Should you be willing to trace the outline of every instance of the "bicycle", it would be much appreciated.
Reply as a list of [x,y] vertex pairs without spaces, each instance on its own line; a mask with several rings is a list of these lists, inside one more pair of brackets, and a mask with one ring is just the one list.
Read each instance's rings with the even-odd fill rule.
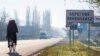
[[13,40],[9,40],[9,47],[8,45],[10,53],[12,52],[12,49],[14,53],[16,48],[16,46],[14,42],[13,44]]

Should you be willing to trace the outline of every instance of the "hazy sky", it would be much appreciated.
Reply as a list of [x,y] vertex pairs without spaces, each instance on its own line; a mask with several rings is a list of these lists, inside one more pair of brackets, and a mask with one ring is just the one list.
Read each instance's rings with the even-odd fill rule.
[[24,24],[25,23],[26,11],[27,6],[29,6],[31,10],[31,14],[32,12],[32,11],[36,6],[37,8],[37,9],[40,13],[42,17],[42,12],[46,10],[50,10],[51,12],[51,13],[52,26],[63,28],[61,27],[65,27],[66,22],[65,19],[65,13],[66,11],[64,10],[69,9],[90,9],[86,7],[88,7],[88,4],[84,3],[79,3],[79,1],[77,0],[0,0],[0,11],[2,11],[5,7],[6,12],[9,13],[12,18],[14,18],[14,11],[17,10],[21,25],[22,24]]

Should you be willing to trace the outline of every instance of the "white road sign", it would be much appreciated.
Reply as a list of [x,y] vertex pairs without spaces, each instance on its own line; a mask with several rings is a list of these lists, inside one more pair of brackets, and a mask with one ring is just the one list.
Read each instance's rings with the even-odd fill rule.
[[93,22],[94,18],[94,11],[92,10],[66,10],[66,22],[71,23],[89,23]]
[[100,16],[94,16],[94,23],[100,23]]

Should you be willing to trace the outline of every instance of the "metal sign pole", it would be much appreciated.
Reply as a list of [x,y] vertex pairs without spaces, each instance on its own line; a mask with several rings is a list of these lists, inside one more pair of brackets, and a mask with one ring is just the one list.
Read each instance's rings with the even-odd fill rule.
[[88,23],[88,44],[89,42],[88,48],[90,48],[90,23]]
[[69,31],[69,46],[71,49],[71,28]]
[[74,28],[73,30],[73,46],[74,44]]

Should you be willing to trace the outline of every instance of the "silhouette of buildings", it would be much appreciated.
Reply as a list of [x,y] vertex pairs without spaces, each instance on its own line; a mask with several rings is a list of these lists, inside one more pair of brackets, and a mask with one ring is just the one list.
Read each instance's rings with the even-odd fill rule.
[[28,26],[22,26],[18,27],[18,29],[19,31],[17,37],[18,35],[18,39],[33,39],[33,33],[32,35],[33,29],[33,27],[31,26],[26,27]]

